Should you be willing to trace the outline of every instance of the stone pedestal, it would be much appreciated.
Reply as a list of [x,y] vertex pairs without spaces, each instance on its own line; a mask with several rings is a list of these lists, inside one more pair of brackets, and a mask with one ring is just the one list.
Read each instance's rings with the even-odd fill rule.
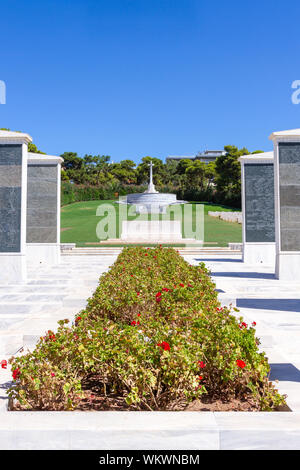
[[121,240],[127,242],[144,243],[142,242],[151,243],[190,243],[196,243],[195,239],[182,238],[182,230],[181,221],[142,221],[136,220],[134,221],[122,221],[122,227]]
[[274,145],[275,200],[276,230],[276,266],[275,270],[277,278],[281,280],[294,281],[300,281],[300,128],[288,131],[274,132],[270,137]]
[[261,154],[247,155],[240,158],[242,174],[242,202],[243,224],[243,261],[248,264],[253,265],[258,265],[262,264],[271,265],[275,264],[275,222],[274,199],[274,179],[273,152],[266,152]]
[[0,131],[0,284],[17,283],[26,282],[26,210],[27,188],[27,163],[28,143],[32,141],[31,137],[27,134],[16,132]]
[[62,158],[58,157],[28,153],[28,184],[27,207],[27,262],[30,266],[59,264],[60,260],[60,191],[61,169]]

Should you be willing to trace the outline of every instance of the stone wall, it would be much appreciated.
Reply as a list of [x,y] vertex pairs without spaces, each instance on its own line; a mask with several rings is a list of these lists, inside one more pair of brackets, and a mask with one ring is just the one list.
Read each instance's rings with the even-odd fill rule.
[[27,203],[27,243],[56,243],[57,241],[57,190],[58,181],[57,170],[57,165],[46,165],[30,164],[28,167],[28,180]]
[[4,253],[15,252],[20,252],[21,234],[21,201],[22,171],[22,145],[14,144],[0,145],[0,252]]
[[244,163],[244,180],[245,202],[245,230],[246,242],[254,243],[258,242],[275,243],[275,220],[274,197],[274,168],[273,163]]
[[280,214],[280,229],[281,251],[300,251],[300,143],[284,142],[279,143],[279,180]]
[[242,224],[242,212],[227,212],[213,211],[209,211],[208,214],[210,216],[219,218],[222,220],[229,222],[233,222],[237,223]]

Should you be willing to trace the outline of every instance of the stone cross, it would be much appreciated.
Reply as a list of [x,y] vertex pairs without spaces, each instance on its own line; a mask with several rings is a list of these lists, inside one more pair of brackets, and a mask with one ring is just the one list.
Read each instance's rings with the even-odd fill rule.
[[155,190],[155,187],[153,183],[153,165],[154,167],[152,160],[149,165],[150,169],[150,179],[148,187],[148,189],[144,192],[149,193],[157,193],[159,192]]

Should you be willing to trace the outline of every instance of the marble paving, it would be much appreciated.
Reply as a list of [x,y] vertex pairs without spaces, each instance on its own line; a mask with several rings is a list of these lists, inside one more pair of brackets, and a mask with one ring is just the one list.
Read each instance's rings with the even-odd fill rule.
[[0,354],[14,354],[22,347],[30,347],[49,329],[56,329],[58,320],[66,318],[73,320],[75,315],[86,305],[88,298],[92,295],[98,284],[99,278],[103,272],[107,271],[117,257],[108,255],[104,257],[82,256],[63,257],[60,265],[29,270],[27,283],[20,285],[0,286]]

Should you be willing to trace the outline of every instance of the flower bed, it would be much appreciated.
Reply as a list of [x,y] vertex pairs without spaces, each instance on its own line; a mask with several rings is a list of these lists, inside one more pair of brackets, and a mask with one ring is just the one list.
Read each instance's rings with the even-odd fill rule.
[[231,409],[274,410],[284,404],[284,399],[268,379],[269,367],[265,354],[258,351],[259,340],[255,336],[255,324],[248,326],[242,318],[238,319],[229,309],[220,307],[215,287],[204,264],[192,267],[173,249],[162,248],[148,249],[136,247],[124,249],[108,273],[103,275],[94,294],[88,301],[87,307],[78,314],[71,326],[67,320],[60,320],[57,332],[48,331],[40,340],[34,351],[20,357],[11,359],[14,383],[8,393],[13,400],[15,409],[54,410],[97,409],[161,410],[205,409],[205,404],[218,403],[218,409]]

